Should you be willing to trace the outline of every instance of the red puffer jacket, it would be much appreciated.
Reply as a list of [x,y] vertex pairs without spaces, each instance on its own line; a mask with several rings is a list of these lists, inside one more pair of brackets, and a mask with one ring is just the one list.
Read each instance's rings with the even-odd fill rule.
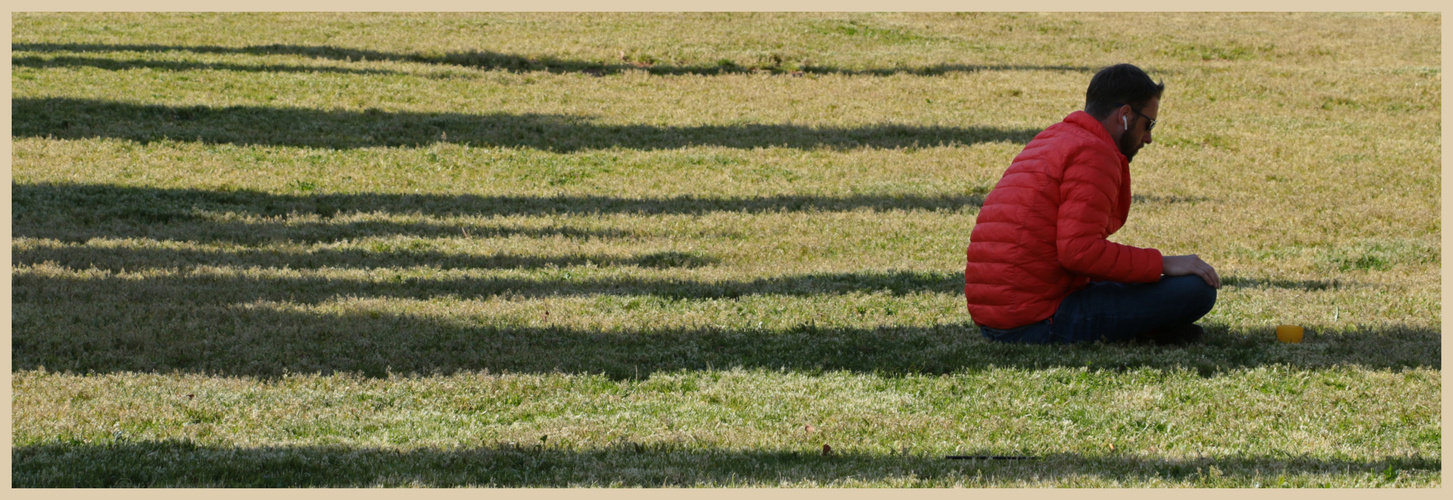
[[970,315],[977,324],[1005,330],[1049,319],[1066,296],[1086,286],[1090,281],[1157,282],[1163,270],[1160,251],[1117,244],[1105,239],[1125,224],[1131,202],[1129,163],[1104,127],[1091,115],[1079,110],[1037,135],[1018,155],[985,200],[970,236],[965,273],[965,294]]

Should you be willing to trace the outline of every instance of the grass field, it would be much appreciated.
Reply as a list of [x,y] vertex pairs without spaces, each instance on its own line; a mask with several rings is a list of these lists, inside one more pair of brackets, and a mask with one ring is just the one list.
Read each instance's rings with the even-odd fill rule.
[[[1438,14],[496,14],[106,14],[15,14],[12,19],[12,480],[15,486],[259,486],[1436,487],[1441,485],[1441,40]],[[1097,67],[1131,61],[1167,83],[1154,142],[1136,157],[1132,217],[1114,241],[1203,257],[1225,280],[1202,344],[1181,348],[1123,345],[1011,346],[984,341],[963,308],[963,254],[980,202],[1032,135],[1083,106],[1084,87]],[[1307,342],[1280,345],[1271,332],[1281,322],[1308,326]],[[1031,456],[1029,460],[943,460],[948,454]]]

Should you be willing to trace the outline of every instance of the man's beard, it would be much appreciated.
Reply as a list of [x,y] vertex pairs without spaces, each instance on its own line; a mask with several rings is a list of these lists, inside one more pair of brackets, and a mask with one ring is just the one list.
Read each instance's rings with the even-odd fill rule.
[[1140,148],[1141,142],[1139,137],[1131,137],[1135,134],[1128,133],[1128,129],[1121,137],[1117,143],[1117,147],[1127,159],[1127,162],[1131,161]]

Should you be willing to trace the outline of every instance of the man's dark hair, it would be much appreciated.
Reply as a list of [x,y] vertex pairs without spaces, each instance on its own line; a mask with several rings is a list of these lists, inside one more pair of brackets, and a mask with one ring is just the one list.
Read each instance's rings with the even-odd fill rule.
[[1142,69],[1130,64],[1118,64],[1101,69],[1094,75],[1086,92],[1085,112],[1102,121],[1121,105],[1129,104],[1139,110],[1152,99],[1162,96],[1164,84],[1154,82]]

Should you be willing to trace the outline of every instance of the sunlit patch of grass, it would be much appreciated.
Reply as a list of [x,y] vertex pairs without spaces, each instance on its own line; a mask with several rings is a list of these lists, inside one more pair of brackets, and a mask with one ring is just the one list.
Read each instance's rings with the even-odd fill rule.
[[[358,485],[404,474],[423,485],[774,485],[785,478],[791,483],[939,485],[1088,485],[1315,486],[1329,473],[1350,484],[1377,486],[1429,486],[1437,483],[1437,460],[1422,458],[1430,441],[1407,442],[1378,429],[1410,426],[1437,434],[1436,401],[1437,372],[1371,373],[1350,369],[1299,371],[1272,366],[1205,380],[1187,371],[1134,370],[1120,373],[1071,368],[1015,370],[894,378],[835,372],[812,375],[749,370],[675,372],[620,381],[592,375],[501,375],[478,373],[439,377],[290,376],[270,381],[195,375],[118,374],[87,377],[39,371],[17,374],[17,424],[36,432],[17,437],[21,479],[40,484],[157,486],[191,484]],[[941,455],[990,452],[1035,455],[1039,460],[1011,464],[943,461]],[[1389,458],[1368,462],[1354,458],[1361,447],[1377,447]],[[84,450],[96,460],[71,465],[59,451]],[[1231,408],[1215,394],[1236,391],[1241,402]],[[1317,452],[1284,455],[1267,450],[1297,450],[1311,443]],[[59,475],[53,467],[76,467],[91,473]],[[840,473],[875,471],[860,483]],[[1383,412],[1387,400],[1402,401],[1396,414]],[[130,402],[125,406],[107,404],[101,394]],[[321,459],[333,466],[320,469],[303,465]],[[830,457],[819,453],[823,443],[836,450]],[[159,457],[191,458],[192,466]],[[235,476],[244,466],[257,472]]]

